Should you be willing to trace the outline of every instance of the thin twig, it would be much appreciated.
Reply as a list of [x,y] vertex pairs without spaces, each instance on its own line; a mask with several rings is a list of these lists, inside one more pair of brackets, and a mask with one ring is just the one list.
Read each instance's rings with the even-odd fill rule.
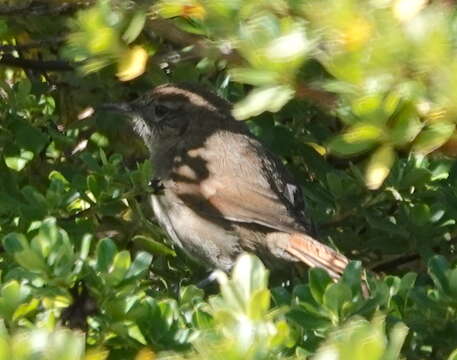
[[59,38],[45,39],[29,42],[29,43],[13,45],[7,44],[9,45],[0,45],[0,51],[5,52],[10,52],[17,51],[40,48],[44,46],[51,45],[56,45],[64,42],[66,38],[60,37]]
[[62,60],[37,60],[18,58],[13,56],[9,54],[4,54],[0,59],[0,65],[4,65],[14,67],[18,67],[24,69],[28,69],[42,71],[73,71],[74,67],[67,62]]
[[323,90],[307,87],[302,84],[298,84],[296,87],[296,94],[298,98],[305,98],[310,99],[321,106],[328,108],[333,108],[336,104],[337,96],[331,93],[327,92]]
[[370,269],[372,271],[377,273],[380,272],[384,272],[389,271],[398,267],[417,260],[420,259],[420,255],[416,253],[414,254],[403,255],[379,264],[377,264]]
[[53,3],[47,4],[41,1],[33,1],[29,3],[24,6],[3,6],[5,5],[0,6],[0,16],[25,16],[23,15],[32,16],[57,15],[66,14],[72,13],[80,9],[89,7],[94,4],[94,0],[83,0],[85,1],[69,2],[65,2],[57,6],[54,6]]

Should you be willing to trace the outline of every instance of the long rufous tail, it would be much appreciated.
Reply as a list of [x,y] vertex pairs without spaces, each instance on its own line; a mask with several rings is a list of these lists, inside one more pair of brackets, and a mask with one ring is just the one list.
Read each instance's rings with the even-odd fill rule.
[[[300,233],[291,234],[285,250],[302,262],[310,267],[320,267],[325,269],[335,281],[340,278],[349,262],[348,258],[316,240],[308,235]],[[363,272],[361,282],[362,293],[366,299],[369,295],[369,289],[366,280],[365,274]]]
[[326,269],[334,279],[338,279],[343,272],[349,261],[345,256],[305,234],[299,233],[292,233],[285,250],[302,262],[311,267],[320,267]]

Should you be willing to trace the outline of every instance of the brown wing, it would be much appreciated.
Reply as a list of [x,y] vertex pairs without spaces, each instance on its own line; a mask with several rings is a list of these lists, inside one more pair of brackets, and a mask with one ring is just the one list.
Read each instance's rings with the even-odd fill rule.
[[182,161],[175,167],[172,175],[178,196],[189,206],[199,213],[211,217],[221,217],[233,221],[247,223],[256,223],[273,229],[291,233],[299,231],[306,232],[310,229],[305,217],[302,196],[298,186],[293,181],[282,164],[262,147],[258,141],[244,134],[224,133],[219,133],[210,137],[203,147],[187,151],[182,157]]

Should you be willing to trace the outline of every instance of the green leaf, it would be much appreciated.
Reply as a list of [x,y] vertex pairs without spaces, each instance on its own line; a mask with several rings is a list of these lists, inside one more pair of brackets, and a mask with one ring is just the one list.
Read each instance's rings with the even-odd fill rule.
[[87,186],[92,193],[95,197],[97,200],[105,187],[101,184],[100,183],[99,178],[94,175],[88,175],[87,178]]
[[0,292],[0,316],[5,319],[13,320],[14,314],[21,305],[23,303],[30,297],[31,293],[31,289],[26,285],[15,280],[12,280],[3,285]]
[[352,110],[357,117],[362,117],[374,114],[376,112],[380,109],[382,102],[382,96],[379,94],[373,94],[371,95],[364,96],[355,100],[352,104]]
[[26,269],[35,272],[46,272],[47,268],[46,264],[42,256],[41,256],[30,247],[26,237],[22,234],[16,233],[10,233],[3,238],[3,245],[7,251],[13,256],[17,263]]
[[12,318],[13,322],[20,318],[26,316],[30,313],[37,309],[40,303],[39,299],[33,298],[30,302],[19,305],[14,312]]
[[400,358],[401,350],[409,330],[407,326],[400,322],[395,324],[390,333],[389,339],[390,341],[388,346],[381,360],[396,360]]
[[33,238],[31,242],[31,247],[38,252],[44,257],[48,256],[52,248],[58,241],[59,234],[59,230],[56,225],[56,221],[53,217],[43,222],[40,228],[38,235]]
[[295,91],[288,86],[280,85],[275,86],[266,86],[252,90],[245,99],[235,104],[232,113],[235,118],[239,120],[244,120],[254,116],[256,116],[266,111],[275,112],[279,111],[287,102],[293,98]]
[[394,148],[390,145],[382,145],[371,155],[370,159],[366,168],[365,180],[368,188],[372,190],[378,189],[382,185],[389,174],[395,160],[395,152]]
[[259,86],[273,84],[277,82],[278,75],[279,74],[273,71],[248,68],[233,68],[229,70],[230,77],[232,77],[233,81]]
[[1,292],[1,296],[5,302],[15,307],[27,297],[30,295],[30,288],[21,284],[15,280],[8,282],[2,286]]
[[101,239],[97,245],[96,253],[97,255],[97,260],[96,267],[97,271],[108,272],[109,269],[117,252],[117,248],[113,241],[109,238]]
[[453,351],[452,352],[447,359],[448,360],[457,360],[457,348]]
[[332,284],[332,280],[327,271],[321,268],[316,267],[312,268],[308,271],[310,291],[313,297],[317,303],[322,304],[325,291],[328,286]]
[[189,285],[184,287],[180,289],[179,300],[180,298],[180,303],[181,305],[185,304],[192,305],[197,301],[202,301],[205,295],[204,291],[196,286],[192,285]]
[[330,320],[326,317],[305,311],[301,309],[294,308],[287,313],[287,319],[292,321],[305,330],[324,330],[330,328],[332,324]]
[[4,237],[2,241],[4,249],[10,254],[13,255],[18,252],[25,251],[28,247],[28,242],[26,237],[22,234],[12,232],[14,233],[10,233]]
[[331,193],[337,198],[342,197],[345,193],[346,188],[345,187],[342,180],[341,174],[336,172],[329,172],[326,174],[327,182],[328,186]]
[[445,258],[439,255],[435,255],[429,260],[428,265],[428,271],[436,287],[442,291],[447,294],[449,293],[449,283],[447,278],[446,273],[449,269],[449,265]]
[[419,118],[415,105],[409,102],[407,104],[403,105],[402,109],[398,112],[394,118],[391,123],[391,128],[389,136],[392,143],[397,146],[402,146],[412,141],[420,132],[423,126]]
[[338,318],[344,304],[351,301],[352,299],[351,289],[346,284],[340,283],[333,283],[327,287],[323,297],[323,303],[326,308],[337,318]]
[[450,122],[444,121],[438,121],[432,123],[420,133],[414,141],[412,150],[419,153],[423,154],[427,154],[439,148],[450,138],[453,133],[455,129],[455,124]]
[[151,264],[152,260],[152,255],[149,254],[145,252],[139,252],[136,256],[125,277],[127,279],[128,279],[139,276],[148,270]]
[[19,148],[15,145],[10,145],[5,147],[3,153],[4,160],[6,165],[11,169],[19,172],[24,169],[27,164],[34,158],[34,153],[25,149]]
[[131,264],[131,259],[130,254],[127,250],[123,250],[115,255],[112,265],[109,270],[107,278],[108,283],[114,286],[118,284],[123,280],[127,273]]
[[43,150],[48,141],[48,136],[35,127],[31,126],[27,121],[18,120],[13,123],[11,129],[15,135],[15,143],[18,147],[27,151],[31,152],[36,155]]
[[350,287],[352,294],[360,293],[361,289],[362,266],[361,261],[350,261],[346,267],[343,273],[342,278],[342,282]]
[[334,137],[328,144],[330,151],[340,156],[350,156],[365,152],[374,147],[383,137],[383,132],[381,128],[372,124],[361,123],[363,124],[357,124],[348,129],[344,134]]
[[247,302],[250,301],[253,294],[267,288],[268,278],[268,272],[262,262],[257,257],[243,253],[238,259],[232,271],[232,280],[242,298]]
[[417,278],[417,274],[412,272],[409,272],[402,277],[399,292],[400,295],[407,296],[408,293],[413,289],[415,282]]
[[382,324],[376,324],[380,321],[375,318],[372,323],[359,319],[355,319],[344,325],[343,328],[335,330],[320,347],[314,359],[319,360],[335,359],[344,360],[363,360],[367,359],[374,360],[381,360],[387,345]]
[[257,320],[262,320],[269,309],[270,305],[271,295],[269,289],[257,290],[252,296],[247,313],[250,319]]
[[26,97],[30,94],[32,88],[32,84],[28,77],[24,77],[26,78],[22,78],[17,84],[17,93],[16,95],[19,100],[24,101]]
[[455,298],[457,298],[457,268],[452,270],[448,273],[448,279],[450,290],[451,295]]
[[133,237],[133,241],[137,244],[142,248],[154,254],[161,255],[167,255],[176,256],[176,254],[173,250],[162,243],[157,241],[152,238],[148,236],[142,235],[137,235]]
[[127,28],[122,36],[122,39],[128,44],[129,44],[135,40],[140,34],[143,29],[144,25],[146,21],[146,12],[141,10],[140,10],[134,13]]
[[129,325],[128,329],[128,333],[130,337],[136,340],[140,343],[146,346],[147,342],[139,327],[135,324],[131,324],[133,325]]

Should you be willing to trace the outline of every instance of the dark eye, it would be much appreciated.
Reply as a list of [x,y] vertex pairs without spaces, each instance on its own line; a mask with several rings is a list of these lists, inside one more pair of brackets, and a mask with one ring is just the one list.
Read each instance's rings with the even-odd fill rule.
[[169,108],[163,105],[159,104],[158,103],[155,107],[154,112],[155,110],[155,115],[160,118],[162,118],[168,114],[170,110]]

